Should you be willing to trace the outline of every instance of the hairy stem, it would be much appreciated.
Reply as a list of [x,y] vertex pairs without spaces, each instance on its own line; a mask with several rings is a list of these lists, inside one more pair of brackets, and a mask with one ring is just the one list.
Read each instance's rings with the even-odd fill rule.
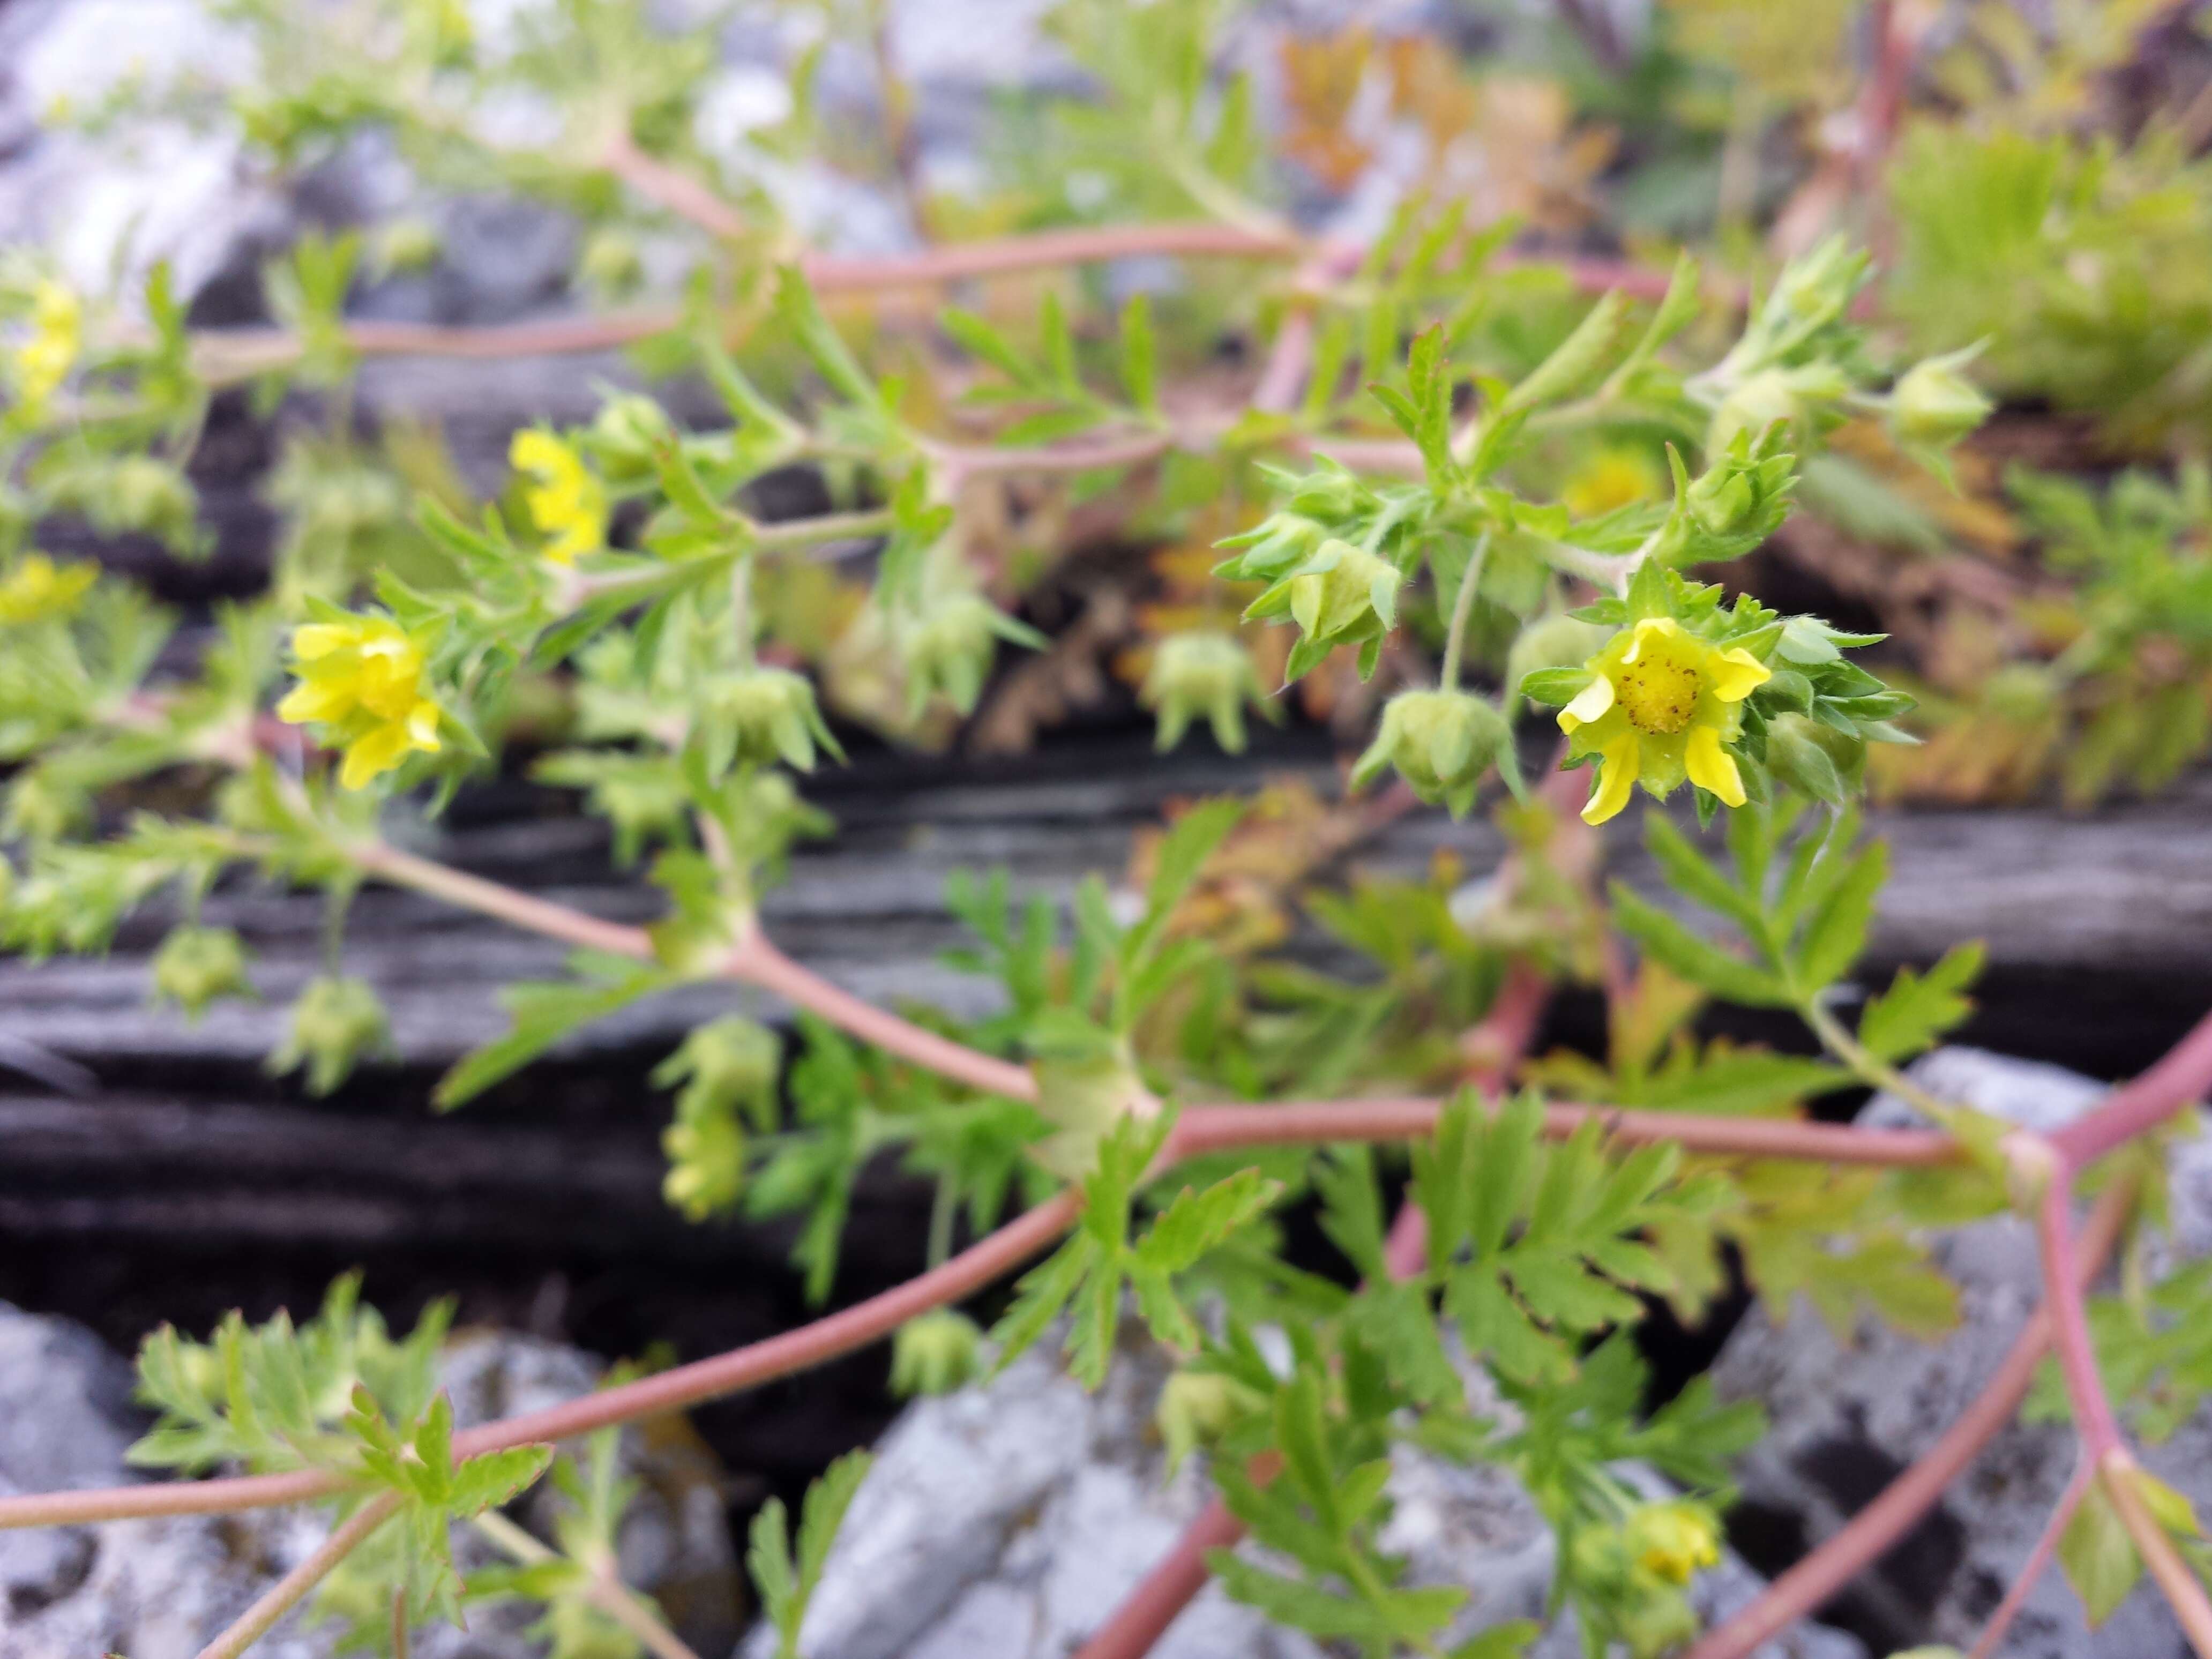
[[1893,1065],[1884,1061],[1865,1048],[1825,1005],[1815,1000],[1803,1003],[1799,1012],[1825,1047],[1866,1083],[1904,1100],[1932,1122],[1943,1124],[1957,1115],[1961,1108],[1940,1100]]
[[757,930],[729,954],[724,970],[731,976],[779,994],[797,1006],[813,1012],[849,1033],[896,1055],[985,1092],[1026,1100],[1037,1098],[1036,1081],[1025,1067],[993,1057],[908,1022],[851,994],[786,956]]
[[649,937],[643,929],[604,920],[376,841],[349,844],[343,850],[361,869],[387,882],[499,920],[520,928],[590,949],[645,959],[653,955]]
[[1455,689],[1459,678],[1465,633],[1485,565],[1491,536],[1486,531],[1480,537],[1461,577],[1449,623],[1439,680],[1441,689],[1449,691]]
[[333,1531],[322,1545],[263,1593],[240,1617],[200,1650],[198,1659],[237,1659],[252,1644],[260,1638],[398,1509],[401,1501],[398,1493],[386,1493],[371,1500]]
[[[1778,1577],[1753,1601],[1698,1642],[1685,1659],[1741,1659],[1824,1604],[1887,1553],[1920,1522],[1986,1445],[2014,1419],[2051,1343],[2052,1322],[2047,1307],[2031,1316],[1982,1390],[1937,1442],[1825,1543]],[[2112,1249],[2136,1196],[2133,1183],[2122,1182],[2102,1194],[2081,1236],[2074,1267],[2083,1282],[2095,1274]]]
[[[1890,1167],[1923,1167],[1962,1162],[1965,1152],[1953,1138],[1939,1131],[1856,1128],[1847,1125],[1711,1116],[1575,1104],[1557,1104],[1545,1108],[1545,1133],[1561,1139],[1594,1118],[1618,1141],[1634,1146],[1669,1140],[1704,1153]],[[1430,1097],[1377,1098],[1334,1102],[1188,1107],[1182,1111],[1169,1145],[1176,1157],[1251,1146],[1401,1140],[1431,1133],[1444,1103]]]
[[636,147],[625,126],[617,130],[605,147],[602,160],[608,171],[642,197],[721,240],[734,240],[744,235],[750,227],[728,201],[697,176],[672,167]]
[[[2097,1367],[2071,1229],[2071,1186],[2066,1179],[2046,1180],[2036,1217],[2038,1243],[2054,1344],[2086,1462],[2097,1470],[2125,1528],[2200,1659],[2212,1659],[2212,1601],[2142,1496],[2136,1481],[2138,1469]],[[2055,1170],[2061,1155],[2048,1154]]]
[[2078,1171],[2104,1155],[2159,1127],[2179,1113],[2201,1101],[2212,1085],[2212,1014],[2208,1014],[2158,1061],[2134,1080],[2117,1089],[2095,1108],[2045,1137],[2070,1171]]

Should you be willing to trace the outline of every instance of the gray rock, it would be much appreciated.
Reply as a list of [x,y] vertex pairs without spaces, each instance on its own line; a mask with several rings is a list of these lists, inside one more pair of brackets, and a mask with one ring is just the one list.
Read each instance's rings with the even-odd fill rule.
[[[1962,1325],[1942,1343],[1924,1344],[1869,1322],[1844,1345],[1806,1307],[1753,1313],[1730,1338],[1714,1373],[1723,1395],[1760,1400],[1772,1418],[1772,1431],[1740,1468],[1751,1524],[1771,1523],[1775,1553],[1821,1542],[1938,1437],[1981,1389],[2040,1297],[2032,1230],[2007,1216],[1961,1229],[1936,1241],[1936,1258],[1962,1292]],[[1938,1641],[1968,1648],[2030,1551],[2075,1465],[2075,1437],[2065,1425],[2013,1425],[1994,1441],[1934,1512],[1854,1588],[1856,1610],[1904,1645]],[[2176,1659],[2188,1647],[2155,1591],[2146,1583],[2094,1635],[2063,1577],[2054,1570],[2039,1581],[2003,1650],[2005,1659]],[[2104,1086],[2072,1073],[1961,1048],[1930,1054],[1911,1073],[1929,1091],[2033,1127],[2050,1128],[2079,1114]],[[2193,1256],[2212,1246],[2212,1141],[2200,1133],[2175,1149],[2172,1249]],[[2203,1413],[2163,1445],[2142,1448],[2148,1467],[2202,1504],[2212,1499],[2212,1422]],[[1918,1121],[1901,1102],[1884,1096],[1869,1103],[1863,1121],[1892,1126]]]
[[[1170,1476],[1151,1419],[1169,1364],[1158,1349],[1131,1327],[1105,1386],[1094,1396],[1061,1372],[1046,1345],[1024,1357],[992,1383],[912,1406],[878,1446],[877,1462],[853,1504],[801,1635],[809,1659],[1061,1659],[1079,1648],[1167,1551],[1211,1495],[1196,1459]],[[1459,1584],[1472,1593],[1453,1639],[1508,1619],[1540,1616],[1554,1555],[1550,1531],[1511,1478],[1493,1468],[1455,1467],[1401,1449],[1390,1489],[1395,1509],[1382,1545],[1408,1557],[1411,1583]],[[1320,1659],[1321,1650],[1303,1636],[1275,1626],[1209,1584],[1153,1650],[1164,1659]],[[1758,1577],[1734,1558],[1700,1581],[1695,1596],[1708,1618],[1725,1617],[1764,1588]],[[1763,1650],[1762,1659],[1865,1659],[1856,1638],[1811,1626]],[[1538,1659],[1580,1659],[1577,1638],[1564,1620],[1535,1650]],[[769,1659],[774,1638],[757,1631],[738,1659]],[[1666,1489],[1655,1474],[1629,1472],[1656,1496]],[[1479,1407],[1494,1414],[1507,1408],[1488,1398]]]
[[[186,1659],[322,1540],[328,1525],[321,1510],[297,1508],[228,1516],[189,1516],[0,1534],[0,1659],[71,1659],[114,1651],[138,1659]],[[148,1421],[130,1400],[131,1368],[79,1326],[0,1305],[0,1492],[116,1485],[143,1478],[122,1457]],[[649,1434],[630,1430],[623,1443],[626,1472],[641,1485],[619,1540],[625,1578],[655,1595],[672,1620],[710,1650],[735,1638],[738,1613],[735,1564],[710,1455],[681,1427],[657,1424]],[[507,1334],[471,1330],[453,1339],[441,1366],[463,1425],[553,1403],[597,1386],[599,1364],[574,1350]],[[445,1629],[418,1634],[416,1652],[434,1659],[522,1659],[538,1650],[522,1632],[532,1613],[517,1606],[473,1612],[469,1632]],[[295,1617],[255,1648],[272,1659],[325,1659],[332,1632],[303,1628]],[[489,1547],[462,1533],[456,1548],[465,1567],[489,1564]],[[534,1493],[523,1518],[544,1520]]]

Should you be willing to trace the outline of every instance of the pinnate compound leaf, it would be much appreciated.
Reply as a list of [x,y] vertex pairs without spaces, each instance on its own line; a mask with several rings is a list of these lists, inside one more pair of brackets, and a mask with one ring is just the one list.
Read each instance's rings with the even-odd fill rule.
[[1908,967],[1900,968],[1890,988],[1869,1002],[1862,1015],[1858,1036],[1861,1044],[1881,1060],[1894,1062],[1914,1056],[1970,1016],[1975,1005],[1966,991],[1978,975],[1986,957],[1985,947],[1976,940],[1954,947],[1922,976]]
[[1702,938],[1618,881],[1610,887],[1614,919],[1622,930],[1668,969],[1728,1001],[1750,1006],[1789,1006],[1794,1001],[1787,987],[1773,975]]

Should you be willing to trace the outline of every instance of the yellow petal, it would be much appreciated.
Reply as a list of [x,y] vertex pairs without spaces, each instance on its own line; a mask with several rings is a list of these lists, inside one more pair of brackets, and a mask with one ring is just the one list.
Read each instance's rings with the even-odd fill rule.
[[1558,724],[1563,732],[1572,732],[1577,726],[1596,721],[1613,706],[1615,692],[1611,678],[1601,672],[1562,709],[1558,717]]
[[1705,667],[1706,678],[1716,698],[1724,702],[1737,702],[1748,696],[1753,690],[1772,677],[1770,671],[1744,649],[1735,647],[1715,653]]
[[510,464],[518,470],[549,477],[557,473],[566,456],[565,447],[551,434],[538,428],[524,428],[516,432],[511,440],[509,453]]
[[354,700],[345,689],[326,683],[304,682],[295,687],[278,704],[276,712],[283,721],[296,724],[329,720],[341,717],[352,708]]
[[1621,659],[1624,664],[1633,663],[1638,660],[1645,644],[1653,638],[1671,639],[1680,634],[1679,624],[1670,617],[1644,618],[1636,624],[1629,647]]
[[315,660],[356,643],[361,631],[349,624],[308,623],[296,628],[292,635],[291,647],[294,656],[301,660]]
[[1624,808],[1638,773],[1640,759],[1639,739],[1631,732],[1616,739],[1604,750],[1599,787],[1583,810],[1581,817],[1591,825],[1601,824],[1619,814]]
[[1685,764],[1691,781],[1711,793],[1731,808],[1745,805],[1747,797],[1735,760],[1721,744],[1719,732],[1715,726],[1700,725],[1691,731],[1685,754]]
[[393,723],[377,727],[347,746],[340,777],[341,787],[357,790],[376,776],[396,767],[408,750],[407,731],[404,724]]
[[408,715],[405,723],[409,740],[414,748],[428,752],[438,752],[441,747],[438,734],[440,712],[436,704],[426,699],[417,703]]

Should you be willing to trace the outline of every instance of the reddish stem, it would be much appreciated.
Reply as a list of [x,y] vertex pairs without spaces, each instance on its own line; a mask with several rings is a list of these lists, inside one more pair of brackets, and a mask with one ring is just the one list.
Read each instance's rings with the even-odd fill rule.
[[2113,1091],[2099,1106],[2047,1135],[2045,1139],[2058,1152],[2068,1174],[2077,1172],[2104,1155],[2144,1135],[2184,1109],[2199,1102],[2212,1085],[2212,1014],[2208,1014],[2156,1063],[2134,1080]]
[[1995,1613],[1991,1615],[1968,1659],[1995,1659],[1997,1649],[2055,1553],[2060,1540],[2095,1477],[2095,1465],[2085,1457],[2081,1461],[2032,1551]]
[[[882,1339],[916,1316],[972,1294],[1040,1251],[1073,1225],[1080,1207],[1074,1194],[1062,1192],[927,1273],[821,1320],[728,1352],[531,1413],[477,1426],[454,1437],[455,1456],[469,1457],[514,1446],[565,1439],[609,1425],[665,1413],[813,1368]],[[316,1498],[341,1489],[340,1477],[322,1470],[291,1474],[0,1498],[0,1529],[167,1514],[227,1512]]]
[[[1567,1104],[1546,1108],[1545,1133],[1562,1139],[1594,1118],[1624,1144],[1677,1141],[1689,1149],[1714,1154],[1898,1167],[1921,1167],[1962,1162],[1965,1155],[1953,1138],[1939,1131],[1873,1129],[1794,1121],[1745,1119]],[[1172,1142],[1176,1157],[1249,1146],[1413,1139],[1431,1133],[1443,1104],[1433,1098],[1376,1098],[1339,1102],[1190,1107],[1182,1111]]]
[[[1077,1653],[1074,1659],[1143,1659],[1204,1587],[1211,1576],[1206,1556],[1212,1550],[1234,1547],[1245,1535],[1245,1528],[1218,1496],[1212,1498],[1172,1547]],[[1394,1279],[1411,1277],[1424,1267],[1427,1239],[1425,1212],[1411,1201],[1401,1206],[1385,1242],[1385,1268]]]
[[2104,1481],[2117,1513],[2200,1659],[2212,1659],[2212,1601],[2136,1488],[2138,1469],[2098,1370],[2071,1230],[2071,1188],[2066,1179],[2047,1179],[2038,1212],[2039,1249],[2055,1346],[2086,1464]]
[[605,159],[608,170],[645,198],[718,238],[732,241],[743,236],[749,227],[732,204],[696,175],[672,167],[636,147],[626,131],[619,131],[607,146]]
[[1037,1097],[1036,1083],[1026,1067],[992,1056],[915,1024],[845,990],[778,951],[763,933],[756,931],[745,943],[732,951],[725,970],[730,975],[785,997],[794,1005],[813,1012],[847,1031],[894,1054],[985,1092],[1033,1102]]
[[[1823,1606],[1906,1534],[1939,1500],[1946,1489],[2010,1421],[2024,1400],[2051,1340],[2052,1322],[2047,1307],[2033,1315],[1982,1391],[1936,1444],[1827,1541],[1773,1581],[1755,1601],[1695,1644],[1685,1659],[1743,1659],[1796,1620]],[[2107,1191],[2093,1212],[2078,1243],[2075,1267],[2082,1282],[2095,1275],[2115,1243],[2134,1195],[2127,1182]]]

